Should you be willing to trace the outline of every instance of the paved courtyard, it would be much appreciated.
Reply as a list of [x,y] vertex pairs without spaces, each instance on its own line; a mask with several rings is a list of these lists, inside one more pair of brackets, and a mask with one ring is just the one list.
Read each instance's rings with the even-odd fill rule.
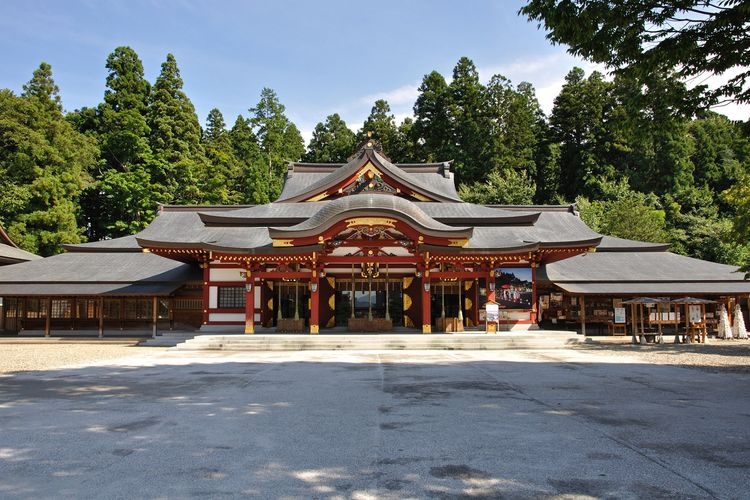
[[164,498],[252,496],[270,498],[525,498],[735,498],[746,497],[750,452],[750,374],[643,363],[625,352],[617,357],[584,350],[474,352],[182,353],[140,350],[137,356],[99,365],[0,376],[0,498]]

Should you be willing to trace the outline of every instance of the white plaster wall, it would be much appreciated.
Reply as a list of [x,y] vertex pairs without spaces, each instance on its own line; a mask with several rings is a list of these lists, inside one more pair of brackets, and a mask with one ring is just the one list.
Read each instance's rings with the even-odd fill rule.
[[244,282],[245,280],[240,276],[241,268],[220,268],[218,269],[210,269],[210,280],[213,281],[230,282],[235,281]]
[[261,315],[259,313],[255,313],[254,316],[254,322],[260,322],[261,320]]
[[261,306],[261,292],[260,285],[262,282],[258,281],[260,282],[256,282],[254,288],[253,286],[254,298],[254,308],[260,308]]
[[209,322],[245,322],[245,315],[241,313],[209,313]]
[[211,309],[214,309],[218,307],[218,287],[214,286],[210,286],[209,289],[209,306],[207,306]]

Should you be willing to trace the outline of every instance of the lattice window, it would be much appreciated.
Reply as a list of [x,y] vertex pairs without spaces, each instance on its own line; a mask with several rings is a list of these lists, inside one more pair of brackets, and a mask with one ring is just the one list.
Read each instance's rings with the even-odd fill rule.
[[244,287],[218,287],[218,308],[223,309],[230,309],[245,308],[245,296],[246,292]]

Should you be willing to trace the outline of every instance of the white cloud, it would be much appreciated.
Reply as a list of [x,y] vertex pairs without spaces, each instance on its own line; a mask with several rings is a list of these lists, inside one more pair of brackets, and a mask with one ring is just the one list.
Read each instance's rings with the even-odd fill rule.
[[408,104],[412,106],[419,94],[418,88],[420,84],[409,84],[391,90],[368,95],[359,99],[359,103],[372,106],[376,100],[381,99],[387,100],[390,106]]

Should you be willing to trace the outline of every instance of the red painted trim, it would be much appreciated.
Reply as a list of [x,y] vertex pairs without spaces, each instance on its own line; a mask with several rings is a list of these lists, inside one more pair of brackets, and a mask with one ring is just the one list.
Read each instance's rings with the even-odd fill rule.
[[334,263],[353,263],[358,264],[364,262],[393,263],[414,264],[420,262],[419,258],[415,256],[336,256],[328,255],[321,259],[321,264]]
[[208,310],[209,314],[214,313],[218,313],[235,314],[244,313],[246,309],[242,308],[209,308]]
[[261,271],[253,273],[254,277],[263,279],[268,278],[275,278],[300,279],[310,279],[312,275],[312,271],[303,272],[283,271]]
[[244,288],[245,281],[209,281],[208,286],[234,287],[240,287]]
[[208,286],[209,278],[209,266],[205,265],[203,269],[203,299],[202,306],[203,304],[202,321],[203,325],[208,323],[209,292],[209,284]]

